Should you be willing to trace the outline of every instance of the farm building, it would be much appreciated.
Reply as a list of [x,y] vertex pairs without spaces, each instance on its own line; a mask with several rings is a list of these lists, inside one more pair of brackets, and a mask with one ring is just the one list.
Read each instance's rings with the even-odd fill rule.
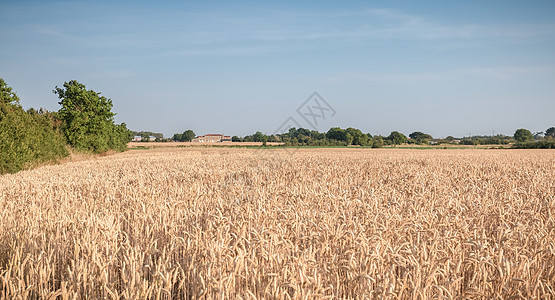
[[206,134],[206,135],[195,137],[197,138],[192,139],[192,142],[198,142],[202,143],[213,142],[220,142],[231,141],[231,137],[230,136],[226,136],[222,134]]
[[[144,138],[141,136],[134,136],[132,140],[134,142],[139,142],[143,141]],[[153,136],[149,136],[148,141],[155,141],[156,139],[157,138]]]

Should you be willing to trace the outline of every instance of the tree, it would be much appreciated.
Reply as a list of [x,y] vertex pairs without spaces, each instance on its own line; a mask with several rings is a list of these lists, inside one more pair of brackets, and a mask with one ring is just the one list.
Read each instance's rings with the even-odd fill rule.
[[121,152],[127,150],[127,144],[132,140],[133,136],[130,130],[128,130],[125,123],[120,123],[122,124],[114,125],[112,128],[111,136],[109,144],[108,143],[109,148]]
[[237,136],[233,136],[232,138],[232,142],[242,142],[242,139],[241,138]]
[[273,135],[268,136],[268,142],[281,142],[281,138],[277,134],[273,134]]
[[533,135],[533,139],[536,140],[541,140],[545,138],[546,137],[545,132],[541,131],[537,132],[534,132]]
[[550,127],[552,128],[547,129],[545,133],[545,136],[548,137],[555,138],[555,127]]
[[254,142],[254,140],[253,135],[248,135],[243,138],[243,142]]
[[410,138],[418,143],[426,143],[433,138],[431,135],[417,131],[412,133],[409,136]]
[[522,129],[517,129],[514,134],[514,137],[517,142],[525,142],[533,139],[533,135],[532,134],[529,130],[521,128]]
[[296,138],[298,134],[297,128],[293,127],[289,129],[287,135],[291,138]]
[[297,131],[297,132],[299,135],[310,136],[310,134],[311,134],[309,129],[301,128],[300,127]]
[[346,131],[351,137],[352,135],[352,140],[351,144],[354,145],[366,146],[368,143],[369,137],[363,133],[362,132],[361,130],[350,127],[346,129]]
[[373,137],[372,148],[379,148],[383,147],[384,144],[383,137],[378,135]]
[[346,140],[346,131],[338,127],[331,127],[326,134],[326,138],[331,140],[344,141]]
[[191,130],[187,130],[181,135],[182,141],[189,142],[196,137],[195,133]]
[[407,141],[407,137],[401,133],[397,132],[398,131],[394,131],[390,133],[390,135],[386,138],[391,141],[391,143],[395,145],[399,145],[406,142]]
[[0,103],[4,103],[8,104],[12,103],[13,104],[19,104],[20,99],[12,89],[10,86],[8,86],[4,79],[0,78]]
[[58,103],[62,106],[58,112],[58,116],[62,122],[61,130],[69,144],[77,149],[91,151],[99,153],[110,149],[119,150],[124,150],[127,142],[122,138],[130,135],[124,123],[116,127],[114,120],[115,113],[111,111],[113,105],[111,100],[92,90],[87,90],[84,84],[79,83],[75,79],[64,83],[63,88],[56,87],[53,91],[62,100]]
[[268,137],[259,131],[257,131],[253,136],[253,141],[256,142],[263,142],[263,143],[267,142],[268,138]]

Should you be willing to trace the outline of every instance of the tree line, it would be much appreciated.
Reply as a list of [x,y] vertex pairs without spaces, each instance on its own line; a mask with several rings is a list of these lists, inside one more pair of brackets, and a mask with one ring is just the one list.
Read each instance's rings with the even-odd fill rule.
[[85,85],[73,80],[64,83],[62,87],[57,87],[52,91],[58,96],[61,107],[57,112],[50,112],[42,108],[38,110],[31,108],[25,111],[21,105],[20,100],[14,90],[0,77],[0,174],[11,173],[49,161],[59,159],[69,155],[71,149],[84,152],[101,153],[111,150],[124,151],[132,136],[125,123],[119,124],[114,123],[113,105],[111,100],[92,90],[87,90]]
[[544,132],[539,132],[532,134],[529,130],[521,128],[516,130],[514,136],[516,143],[514,144],[514,148],[529,149],[555,149],[555,127],[550,127]]
[[231,141],[240,142],[260,142],[264,143],[271,142],[280,142],[287,146],[345,146],[354,145],[378,148],[388,145],[398,145],[409,142],[419,144],[424,144],[432,139],[431,135],[420,132],[414,132],[410,135],[410,139],[403,134],[397,131],[393,131],[387,136],[376,135],[374,136],[369,133],[364,133],[359,129],[350,127],[345,129],[338,127],[332,127],[326,132],[320,132],[303,128],[290,128],[288,132],[280,134],[266,135],[259,131],[254,134],[243,137],[233,136]]
[[509,136],[500,134],[489,136],[472,136],[460,138],[449,136],[443,139],[435,139],[429,134],[418,131],[412,132],[408,137],[397,131],[392,131],[388,136],[376,135],[372,135],[355,128],[349,128],[343,129],[338,127],[334,127],[325,132],[320,132],[303,128],[291,128],[288,132],[281,134],[266,135],[259,131],[254,134],[241,137],[233,136],[231,141],[238,142],[260,142],[264,143],[271,142],[280,142],[287,146],[361,146],[377,148],[385,146],[394,146],[404,144],[413,145],[444,144],[477,145],[506,145],[513,144],[513,148],[555,148],[555,127],[551,127],[544,132],[537,132],[533,135],[528,129],[520,129],[516,130],[513,136]]
[[[555,127],[551,127],[544,132],[537,132],[533,134],[528,129],[520,129],[516,130],[513,136],[509,136],[500,134],[490,136],[482,135],[477,135],[459,138],[449,136],[443,139],[435,139],[429,134],[418,131],[413,132],[407,136],[397,131],[392,131],[388,136],[376,135],[363,132],[359,129],[349,127],[345,129],[334,127],[325,132],[320,132],[303,128],[290,128],[287,133],[267,135],[259,131],[253,134],[242,137],[236,136],[231,137],[233,142],[260,142],[264,144],[271,142],[283,143],[286,146],[360,146],[378,148],[385,146],[395,146],[403,144],[414,145],[434,145],[447,144],[470,145],[506,145],[513,144],[513,148],[555,148],[554,139],[555,131]],[[188,142],[197,136],[192,130],[187,130],[182,133],[175,133],[172,138],[158,140],[167,142],[174,141]]]

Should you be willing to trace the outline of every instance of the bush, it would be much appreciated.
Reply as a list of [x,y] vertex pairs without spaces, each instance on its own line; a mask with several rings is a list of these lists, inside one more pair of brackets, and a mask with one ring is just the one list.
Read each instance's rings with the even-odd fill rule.
[[523,149],[555,149],[555,140],[550,139],[546,139],[544,140],[537,141],[519,142],[514,144],[512,148]]
[[9,173],[14,173],[20,170],[51,160],[55,160],[68,155],[68,152],[65,146],[64,138],[56,128],[57,124],[54,119],[51,113],[43,111],[37,113],[33,111],[29,112],[24,111],[18,103],[10,103],[0,102],[0,174]]

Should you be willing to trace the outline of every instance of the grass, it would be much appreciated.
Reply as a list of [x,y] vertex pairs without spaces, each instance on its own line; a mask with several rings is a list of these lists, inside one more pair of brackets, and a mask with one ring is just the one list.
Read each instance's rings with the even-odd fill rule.
[[291,153],[280,149],[262,151],[240,148],[203,148],[189,147],[133,151],[0,176],[0,298],[73,298],[131,299],[142,298],[180,299],[203,298],[231,299],[380,298],[392,299],[463,298],[494,299],[524,298],[549,299],[555,297],[555,152],[547,150],[395,151],[388,149],[299,149]]

